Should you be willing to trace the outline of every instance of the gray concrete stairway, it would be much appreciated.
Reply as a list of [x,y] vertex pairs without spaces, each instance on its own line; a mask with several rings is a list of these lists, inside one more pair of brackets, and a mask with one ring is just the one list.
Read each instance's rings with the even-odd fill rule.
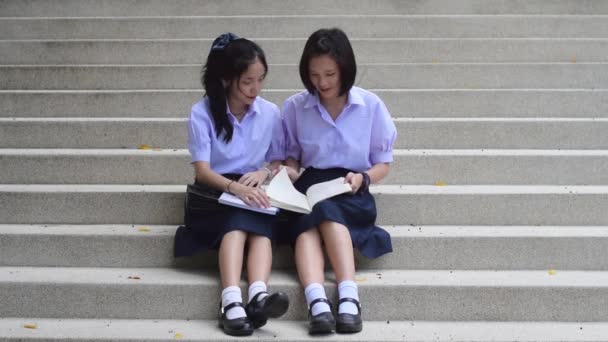
[[[375,91],[385,100],[399,130],[392,173],[382,184],[372,187],[379,206],[379,223],[392,234],[395,252],[372,261],[356,254],[365,325],[363,333],[350,336],[331,335],[322,340],[345,341],[608,341],[608,71],[608,0],[339,0],[335,1],[253,0],[204,1],[200,0],[0,0],[0,341],[175,341],[231,341],[214,324],[220,290],[213,252],[178,261],[172,257],[173,233],[182,220],[185,185],[192,177],[186,144],[185,118],[191,106],[202,94],[197,78],[212,38],[227,30],[257,41],[266,51],[270,65],[264,96],[278,104],[301,88],[296,65],[307,35],[319,27],[340,26],[351,36],[359,65],[357,84]],[[292,301],[288,314],[257,331],[251,339],[262,341],[316,341],[307,334],[305,301],[297,282],[290,248],[276,248],[270,289],[287,291]],[[331,297],[337,296],[331,271],[326,284]]]

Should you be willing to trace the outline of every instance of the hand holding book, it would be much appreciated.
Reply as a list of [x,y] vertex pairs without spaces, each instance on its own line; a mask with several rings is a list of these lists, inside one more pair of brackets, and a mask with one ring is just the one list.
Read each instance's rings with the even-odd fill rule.
[[310,186],[305,195],[297,191],[293,185],[287,172],[286,168],[283,168],[272,180],[266,189],[266,193],[270,199],[270,203],[274,206],[288,210],[301,213],[310,213],[313,207],[316,203],[328,198],[344,193],[352,192],[351,186],[345,182],[343,176],[330,181],[320,183]]
[[[345,179],[342,177],[329,181],[320,183],[310,186],[305,195],[298,192],[293,185],[289,177],[285,168],[282,168],[266,188],[266,194],[270,200],[272,206],[300,213],[306,214],[311,212],[314,205],[323,200],[340,194],[352,192],[351,184],[345,183]],[[222,196],[219,201],[224,204],[236,206],[242,208],[270,214],[276,214],[276,208],[260,208],[249,205],[237,198],[236,200],[231,196]]]

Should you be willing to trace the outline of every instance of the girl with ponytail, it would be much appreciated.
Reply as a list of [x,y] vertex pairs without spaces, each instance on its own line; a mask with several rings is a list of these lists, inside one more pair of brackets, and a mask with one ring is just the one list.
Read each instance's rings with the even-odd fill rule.
[[[198,187],[217,193],[226,192],[233,194],[250,206],[259,207],[270,207],[269,199],[259,186],[270,177],[284,158],[285,143],[278,106],[258,96],[268,70],[263,50],[253,42],[226,32],[214,40],[202,73],[201,82],[205,90],[205,97],[193,106],[188,123],[189,140],[188,145]],[[187,210],[185,227],[178,228],[175,238],[175,257],[190,256],[206,249],[218,249],[219,269],[223,288],[218,319],[220,328],[228,335],[252,335],[253,329],[263,326],[269,317],[278,317],[285,313],[288,307],[288,298],[283,292],[268,294],[266,284],[270,273],[272,258],[271,242],[277,222],[276,216],[219,204],[215,201],[208,201],[197,215]],[[239,286],[246,245],[248,251],[247,256],[248,304],[244,307]]]

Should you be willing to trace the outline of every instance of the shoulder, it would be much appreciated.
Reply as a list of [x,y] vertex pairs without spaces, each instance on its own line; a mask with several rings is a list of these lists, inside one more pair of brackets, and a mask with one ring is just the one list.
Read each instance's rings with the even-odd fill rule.
[[278,115],[279,111],[279,107],[274,103],[263,98],[264,97],[258,96],[255,101],[255,105],[258,106],[259,109],[261,113],[272,113]]
[[208,99],[204,98],[194,104],[191,108],[191,112],[189,117],[189,121],[190,125],[206,124],[210,124],[212,120],[211,116],[209,112]]
[[284,105],[285,106],[287,105],[292,106],[297,108],[305,106],[303,105],[308,102],[314,95],[310,94],[307,90],[304,90],[289,97],[285,100]]
[[209,112],[208,99],[204,98],[192,105],[191,110],[191,118],[195,116],[198,118],[199,117],[204,117],[208,118],[209,116]]
[[381,103],[383,103],[379,96],[376,94],[368,90],[359,87],[353,86],[350,91],[360,97],[364,103],[368,106],[376,106]]

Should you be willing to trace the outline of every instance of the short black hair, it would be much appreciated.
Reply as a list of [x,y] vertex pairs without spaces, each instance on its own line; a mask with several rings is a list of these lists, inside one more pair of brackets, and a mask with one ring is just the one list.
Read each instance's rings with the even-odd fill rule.
[[306,43],[300,60],[299,69],[301,80],[308,91],[312,94],[316,94],[316,89],[310,80],[309,69],[310,59],[323,55],[328,55],[333,58],[338,66],[340,73],[340,96],[344,95],[351,89],[354,84],[356,76],[356,63],[353,49],[347,36],[340,28],[332,28],[328,29],[320,29],[313,33],[308,39]]

